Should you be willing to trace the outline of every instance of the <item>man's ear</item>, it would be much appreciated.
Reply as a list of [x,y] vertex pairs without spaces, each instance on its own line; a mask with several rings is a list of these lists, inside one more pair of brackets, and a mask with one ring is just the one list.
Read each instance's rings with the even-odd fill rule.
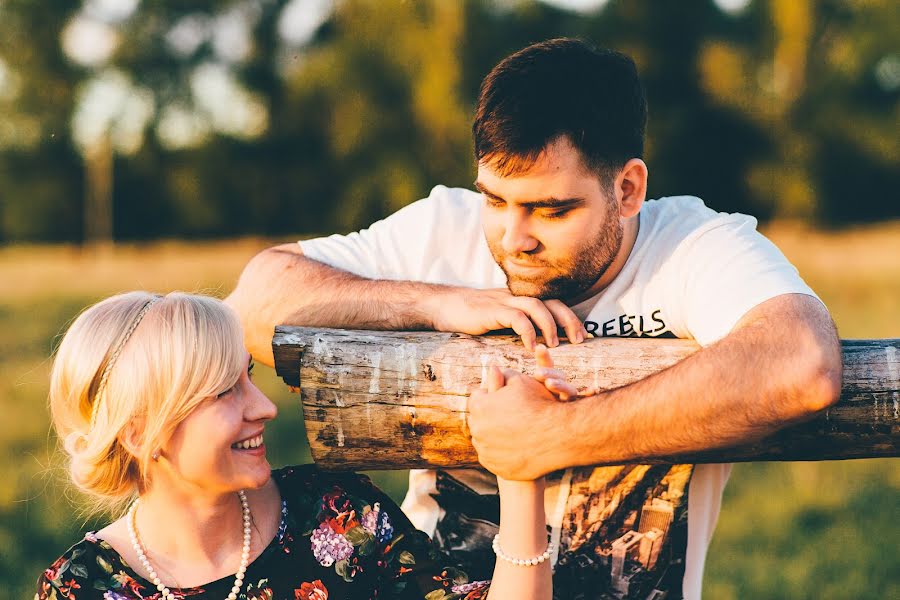
[[638,214],[646,197],[648,178],[648,170],[644,161],[638,158],[631,158],[624,166],[615,179],[615,194],[619,209],[620,217],[629,218]]

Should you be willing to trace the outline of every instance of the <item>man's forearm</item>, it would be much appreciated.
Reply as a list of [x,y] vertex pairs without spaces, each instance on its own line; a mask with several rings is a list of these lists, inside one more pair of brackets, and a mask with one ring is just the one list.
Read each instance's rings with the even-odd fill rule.
[[[560,461],[581,464],[633,461],[640,458],[669,456],[740,444],[758,439],[787,424],[802,420],[834,402],[839,397],[841,372],[839,341],[830,322],[808,321],[796,314],[796,319],[787,323],[761,318],[735,331],[724,339],[666,370],[638,382],[571,404],[570,420],[578,430],[570,439],[578,440],[577,446],[563,451],[568,455]],[[810,298],[800,302],[816,302]]]
[[413,330],[430,329],[478,335],[497,329],[511,329],[519,335],[526,347],[533,349],[539,332],[551,348],[559,343],[558,327],[562,327],[571,342],[582,342],[586,333],[578,317],[560,301],[513,296],[507,289],[476,289],[409,281],[375,280],[363,278],[305,257],[297,244],[287,244],[260,252],[245,268],[235,290],[225,301],[239,313],[244,329],[246,347],[256,359],[270,366],[273,362],[271,341],[275,326],[281,324],[342,328],[390,330]]
[[841,371],[840,344],[826,310],[813,297],[788,295],[770,300],[753,311],[728,336],[667,369],[629,385],[569,402],[558,402],[541,382],[514,371],[507,371],[507,384],[495,393],[474,390],[469,402],[469,429],[481,463],[492,472],[508,479],[529,480],[562,468],[581,465],[630,463],[652,458],[663,458],[750,442],[792,422],[799,421],[836,401],[840,393]]
[[256,359],[266,364],[273,364],[271,340],[275,326],[280,324],[365,329],[400,329],[411,330],[428,328],[432,326],[422,306],[425,298],[440,293],[440,286],[421,283],[367,279],[329,266],[304,256],[289,245],[272,248],[261,253],[250,261],[242,274],[237,287],[225,301],[238,312],[242,322],[248,349]]
[[386,330],[416,330],[431,327],[430,321],[420,305],[424,293],[436,293],[435,286],[417,282],[367,279],[326,265],[304,257],[299,257],[298,261],[304,261],[299,279],[304,285],[298,296],[287,296],[286,308],[274,312],[281,315],[280,324]]

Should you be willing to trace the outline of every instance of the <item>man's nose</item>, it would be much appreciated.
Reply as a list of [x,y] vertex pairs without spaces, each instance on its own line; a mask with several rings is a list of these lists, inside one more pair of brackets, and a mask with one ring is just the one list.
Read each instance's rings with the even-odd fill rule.
[[507,254],[513,255],[534,250],[538,246],[538,241],[531,233],[527,217],[521,214],[517,214],[513,211],[508,217],[505,224],[505,229],[502,241],[502,247]]

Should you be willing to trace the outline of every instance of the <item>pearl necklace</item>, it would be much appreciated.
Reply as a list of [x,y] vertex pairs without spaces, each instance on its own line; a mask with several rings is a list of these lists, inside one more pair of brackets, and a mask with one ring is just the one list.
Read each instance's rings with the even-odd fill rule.
[[[144,569],[149,575],[152,582],[161,594],[161,600],[176,600],[170,590],[163,584],[152,566],[138,537],[136,525],[136,510],[140,499],[136,498],[130,508],[126,518],[128,530],[132,545]],[[238,494],[242,507],[243,529],[243,540],[240,565],[235,577],[234,584],[228,596],[228,600],[236,600],[237,596],[240,591],[249,561],[251,533],[251,515],[249,506],[244,490],[239,490]]]

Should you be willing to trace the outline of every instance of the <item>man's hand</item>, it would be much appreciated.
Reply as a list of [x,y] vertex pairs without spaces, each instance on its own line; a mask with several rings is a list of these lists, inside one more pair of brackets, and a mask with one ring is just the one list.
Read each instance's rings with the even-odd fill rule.
[[[541,383],[535,379],[509,369],[501,371],[498,367],[490,365],[487,377],[489,385],[471,393],[468,404],[468,422],[473,444],[482,465],[500,478],[523,481],[534,480],[565,465],[559,449],[566,441],[558,425],[567,423],[569,408],[576,403],[563,403]],[[504,385],[498,388],[497,381],[503,381]]]
[[454,287],[446,287],[439,290],[435,287],[432,294],[422,300],[435,330],[481,335],[491,331],[511,329],[522,338],[523,343],[528,350],[535,351],[538,330],[543,335],[546,345],[553,348],[559,344],[558,328],[562,328],[571,343],[581,343],[588,335],[575,313],[559,300],[543,300],[522,296],[515,296],[505,289],[482,290]]
[[[469,402],[469,423],[473,444],[478,452],[481,463],[497,475],[500,482],[506,479],[528,481],[553,470],[551,466],[542,466],[538,458],[523,462],[515,458],[530,455],[534,448],[533,435],[539,435],[535,427],[528,425],[528,421],[517,418],[510,422],[509,415],[518,412],[509,412],[508,401],[498,393],[509,383],[513,382],[540,395],[534,403],[526,402],[528,411],[541,413],[540,404],[555,400],[565,402],[596,394],[596,390],[591,389],[581,392],[567,380],[565,373],[556,369],[548,348],[542,344],[537,344],[535,351],[536,368],[533,379],[513,370],[502,371],[492,363],[479,390]],[[519,434],[491,429],[496,426],[521,428],[524,422],[524,431]],[[547,421],[542,429],[553,428],[553,422]],[[495,443],[497,436],[509,443],[503,444]],[[545,390],[533,385],[534,381],[542,384]],[[546,418],[551,419],[557,414],[552,411]],[[547,451],[552,450],[552,446],[540,446]],[[473,418],[472,409],[478,410],[478,415]],[[496,403],[486,408],[483,403]],[[473,427],[478,427],[477,440]],[[516,445],[516,440],[525,446]],[[516,397],[522,399],[523,395]]]

